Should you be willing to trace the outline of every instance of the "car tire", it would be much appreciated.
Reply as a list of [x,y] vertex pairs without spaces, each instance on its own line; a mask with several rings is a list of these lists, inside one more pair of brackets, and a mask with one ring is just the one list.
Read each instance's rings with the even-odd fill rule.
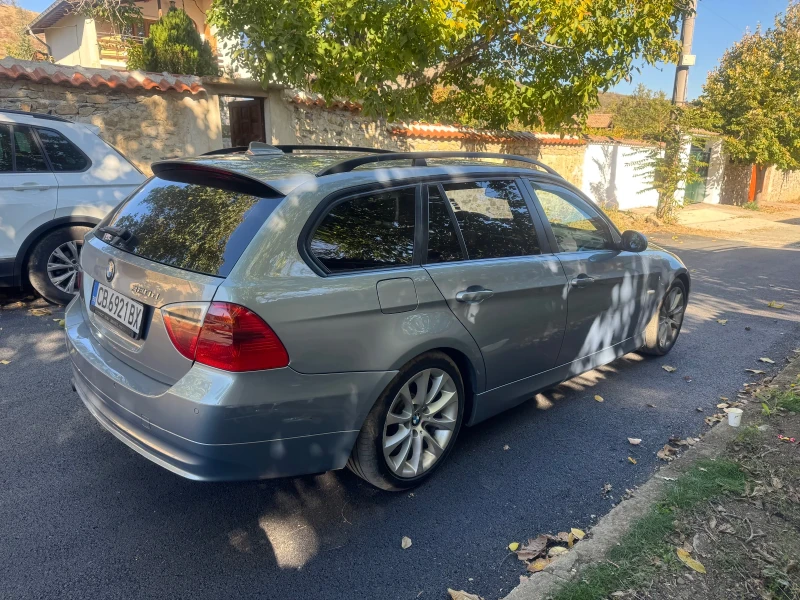
[[[84,237],[92,228],[84,226],[69,226],[56,229],[48,233],[37,242],[29,256],[28,263],[28,278],[35,291],[52,304],[67,305],[79,290],[76,283],[80,250],[82,246]],[[63,268],[53,268],[53,265],[63,265]],[[75,291],[70,292],[70,281]]]
[[679,279],[674,281],[663,297],[656,311],[645,330],[645,343],[641,350],[644,354],[659,356],[666,355],[674,347],[680,332],[684,318],[688,298],[684,283]]
[[[450,357],[441,352],[429,352],[414,359],[403,367],[381,395],[365,420],[347,464],[351,471],[369,483],[383,490],[402,491],[419,485],[430,477],[445,461],[454,446],[462,422],[465,404],[464,387],[460,372]],[[423,399],[420,394],[423,381],[427,386]],[[407,428],[409,436],[403,437]]]

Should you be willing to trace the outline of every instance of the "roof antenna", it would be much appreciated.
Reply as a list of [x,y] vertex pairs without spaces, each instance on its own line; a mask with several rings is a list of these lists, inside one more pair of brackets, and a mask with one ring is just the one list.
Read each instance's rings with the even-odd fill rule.
[[247,152],[248,155],[256,156],[282,154],[284,152],[275,146],[262,142],[254,141],[249,144]]

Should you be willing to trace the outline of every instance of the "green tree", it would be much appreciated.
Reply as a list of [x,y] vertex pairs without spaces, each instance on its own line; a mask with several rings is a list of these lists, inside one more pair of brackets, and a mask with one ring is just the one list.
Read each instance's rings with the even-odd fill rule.
[[[630,74],[635,62],[653,63],[676,60],[678,50],[675,38],[682,15],[688,10],[689,0],[427,0],[215,0],[208,14],[208,21],[217,27],[224,46],[233,45],[233,59],[264,84],[278,82],[323,94],[325,98],[344,97],[361,100],[366,114],[398,118],[444,119],[482,126],[505,127],[514,122],[556,130],[576,125],[597,102],[598,90],[607,90]],[[448,91],[435,97],[434,91],[443,89]]]
[[673,107],[663,91],[654,92],[640,83],[632,94],[624,97],[617,102],[613,109],[613,121],[614,135],[648,140],[663,141],[664,135],[669,125],[671,112]]
[[762,197],[765,169],[772,164],[783,170],[800,169],[800,111],[797,104],[800,99],[800,4],[792,2],[785,13],[778,15],[772,28],[747,34],[724,53],[718,67],[709,74],[698,103],[707,127],[724,134],[725,149],[733,159],[757,165],[756,203]]
[[143,17],[141,8],[136,4],[135,0],[68,0],[70,5],[70,11],[107,24],[118,35],[130,29],[132,25],[142,23]]
[[215,57],[208,42],[201,39],[194,23],[184,10],[173,7],[156,23],[150,27],[149,37],[145,39],[140,52],[135,50],[130,51],[127,66],[131,69],[140,69],[148,71],[195,75],[199,76],[218,75],[218,68]]

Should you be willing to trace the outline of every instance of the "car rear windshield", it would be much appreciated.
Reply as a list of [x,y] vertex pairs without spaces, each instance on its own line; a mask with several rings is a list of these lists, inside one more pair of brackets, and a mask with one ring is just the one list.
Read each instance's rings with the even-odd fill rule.
[[172,181],[154,177],[138,190],[108,219],[101,223],[100,230],[107,225],[124,231],[124,235],[112,240],[115,246],[138,256],[166,265],[203,274],[226,277],[262,225],[282,199],[273,197],[265,198],[243,192],[237,185],[230,189],[203,184]]

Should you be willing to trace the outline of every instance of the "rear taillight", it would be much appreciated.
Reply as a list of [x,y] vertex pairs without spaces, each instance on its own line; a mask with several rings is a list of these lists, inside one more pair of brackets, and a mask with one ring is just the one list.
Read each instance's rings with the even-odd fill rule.
[[268,325],[257,315],[248,309],[238,305],[224,302],[214,302],[209,305],[202,303],[184,303],[165,306],[162,310],[166,327],[171,340],[180,353],[191,360],[223,370],[239,372],[280,368],[289,365],[289,357],[281,341]]

